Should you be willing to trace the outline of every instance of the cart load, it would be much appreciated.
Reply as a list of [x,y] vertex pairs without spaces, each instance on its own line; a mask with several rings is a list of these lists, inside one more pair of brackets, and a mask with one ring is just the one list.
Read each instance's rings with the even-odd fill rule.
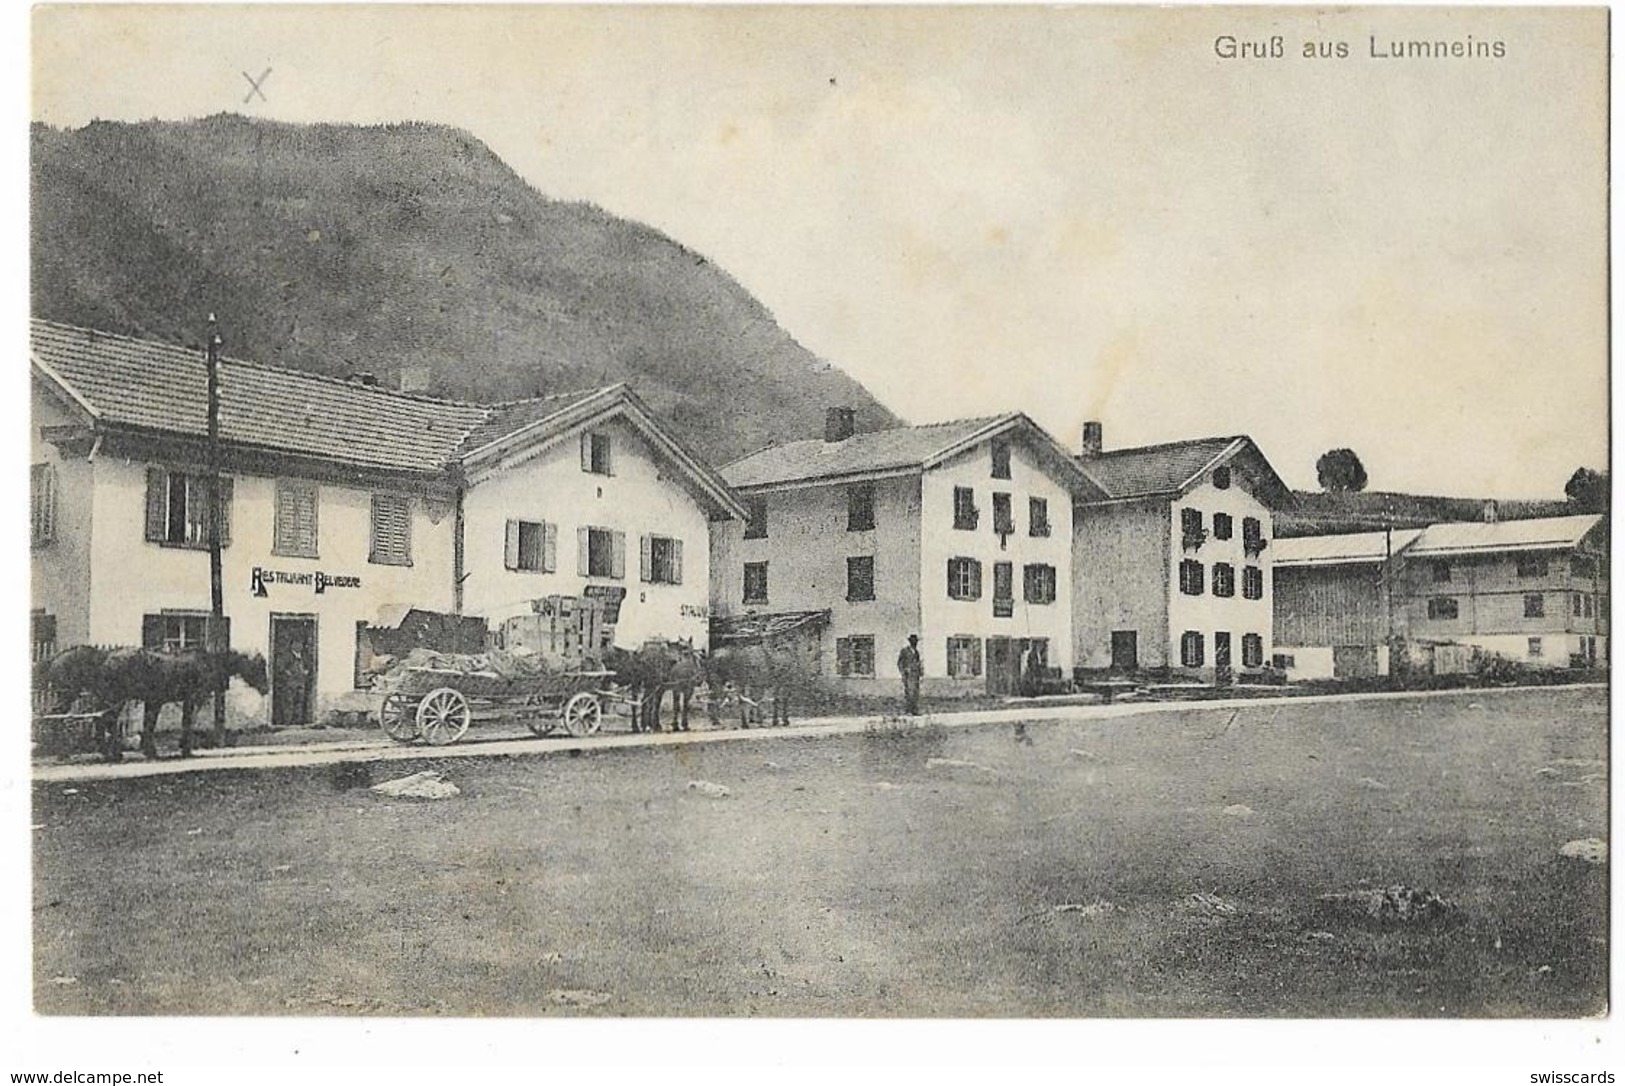
[[534,734],[545,735],[560,728],[574,736],[589,736],[600,730],[604,696],[613,674],[588,656],[572,662],[540,654],[519,654],[496,649],[476,654],[445,653],[419,648],[384,669],[374,687],[385,694],[380,709],[380,724],[391,737],[404,743],[421,739],[435,746],[458,741],[475,720],[515,720],[526,724]]

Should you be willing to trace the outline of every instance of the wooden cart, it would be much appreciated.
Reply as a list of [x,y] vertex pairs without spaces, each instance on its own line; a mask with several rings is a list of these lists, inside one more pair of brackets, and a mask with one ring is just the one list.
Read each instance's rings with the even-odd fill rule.
[[535,735],[542,736],[560,729],[575,737],[591,736],[600,730],[606,700],[615,697],[610,671],[578,669],[514,677],[488,672],[465,672],[443,667],[405,667],[396,688],[386,695],[379,709],[380,726],[396,741],[406,743],[421,739],[432,745],[446,745],[461,739],[474,721],[510,720],[524,722]]

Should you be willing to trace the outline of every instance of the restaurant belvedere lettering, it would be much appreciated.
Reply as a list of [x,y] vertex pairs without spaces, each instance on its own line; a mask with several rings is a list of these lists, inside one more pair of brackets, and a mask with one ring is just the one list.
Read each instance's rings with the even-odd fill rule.
[[361,588],[360,576],[348,575],[332,575],[320,571],[310,572],[299,572],[267,569],[256,566],[251,571],[251,594],[258,599],[268,597],[268,586],[272,584],[301,585],[313,586],[314,594],[324,594],[328,588]]

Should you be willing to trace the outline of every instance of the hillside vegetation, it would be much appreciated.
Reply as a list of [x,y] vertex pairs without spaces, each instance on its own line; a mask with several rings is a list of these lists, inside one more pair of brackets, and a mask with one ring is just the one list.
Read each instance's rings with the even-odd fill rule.
[[71,131],[36,125],[31,132],[33,313],[39,317],[187,345],[200,344],[207,313],[216,312],[232,356],[336,375],[367,369],[390,381],[406,366],[427,366],[435,394],[487,402],[626,380],[701,454],[718,464],[770,443],[820,434],[826,405],[854,406],[862,430],[894,425],[897,420],[856,382],[799,345],[741,285],[703,257],[651,228],[588,205],[547,199],[469,134],[436,125],[289,125],[221,115],[191,122],[96,123]]

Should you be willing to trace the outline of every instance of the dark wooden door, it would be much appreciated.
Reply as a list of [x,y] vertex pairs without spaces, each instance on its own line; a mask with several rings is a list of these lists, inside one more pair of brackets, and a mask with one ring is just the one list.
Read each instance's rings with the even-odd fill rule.
[[988,693],[994,695],[1008,695],[1014,693],[1017,687],[1019,662],[1017,650],[1012,640],[1006,637],[994,637],[987,640],[986,687]]
[[1116,671],[1133,671],[1138,669],[1137,642],[1137,630],[1118,630],[1111,633],[1111,668]]
[[1226,631],[1219,631],[1214,634],[1214,653],[1215,675],[1216,682],[1220,684],[1227,684],[1231,682],[1233,677],[1232,662],[1232,643],[1231,634]]
[[314,618],[306,617],[276,616],[271,619],[271,678],[272,724],[276,726],[303,725],[313,721],[316,677],[316,623]]

